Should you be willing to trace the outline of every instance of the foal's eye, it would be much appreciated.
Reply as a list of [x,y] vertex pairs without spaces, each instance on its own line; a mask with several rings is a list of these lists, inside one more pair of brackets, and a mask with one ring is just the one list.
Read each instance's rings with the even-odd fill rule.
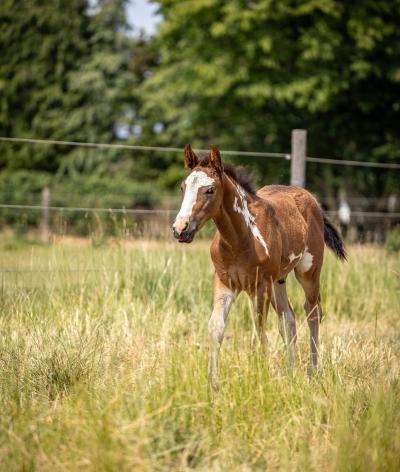
[[211,187],[212,188],[208,188],[205,193],[208,195],[211,195],[215,193],[215,188]]

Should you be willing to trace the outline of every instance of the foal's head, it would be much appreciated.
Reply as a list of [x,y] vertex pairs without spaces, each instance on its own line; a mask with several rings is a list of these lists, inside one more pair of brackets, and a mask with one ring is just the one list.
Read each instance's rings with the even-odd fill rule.
[[202,157],[198,157],[191,148],[190,145],[186,145],[184,151],[184,156],[185,166],[192,170],[181,186],[183,198],[180,210],[173,225],[174,236],[181,242],[191,243],[197,231],[210,219],[216,215],[221,205],[222,199],[222,186],[223,166],[220,154],[217,148],[212,145],[209,155]]

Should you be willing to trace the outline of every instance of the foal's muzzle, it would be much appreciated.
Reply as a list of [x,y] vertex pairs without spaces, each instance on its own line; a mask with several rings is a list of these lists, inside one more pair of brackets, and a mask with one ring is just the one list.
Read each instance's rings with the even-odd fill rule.
[[174,235],[177,240],[178,238],[178,242],[183,243],[189,243],[193,241],[195,235],[195,231],[185,231],[180,234],[177,234],[174,230]]
[[173,228],[172,226],[174,237],[181,243],[191,243],[194,238],[196,231],[196,227],[197,227],[196,223],[192,222],[187,222],[187,223],[183,225],[174,223]]

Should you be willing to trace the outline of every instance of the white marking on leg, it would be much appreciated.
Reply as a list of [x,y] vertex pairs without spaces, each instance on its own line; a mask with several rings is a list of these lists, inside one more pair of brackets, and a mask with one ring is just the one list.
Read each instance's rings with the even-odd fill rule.
[[306,245],[304,253],[302,257],[296,267],[302,273],[304,273],[310,270],[312,266],[313,260],[313,256],[308,250],[308,249]]
[[185,181],[186,187],[185,195],[182,203],[181,208],[176,218],[176,220],[183,218],[188,218],[191,216],[193,208],[197,200],[198,190],[202,187],[208,186],[213,184],[215,180],[202,171],[194,171],[187,177]]
[[246,225],[252,233],[254,238],[258,240],[263,247],[265,251],[267,256],[269,256],[269,252],[265,241],[261,234],[261,233],[257,226],[255,217],[251,214],[249,209],[248,204],[244,190],[238,185],[235,186],[238,192],[241,206],[239,206],[237,197],[235,197],[233,208],[236,213],[242,214]]
[[235,298],[235,293],[220,283],[218,291],[214,295],[214,305],[212,314],[208,324],[210,342],[209,363],[208,368],[209,380],[214,389],[216,388],[218,383],[218,362],[219,352],[223,339],[225,327],[225,323],[229,312],[230,307]]

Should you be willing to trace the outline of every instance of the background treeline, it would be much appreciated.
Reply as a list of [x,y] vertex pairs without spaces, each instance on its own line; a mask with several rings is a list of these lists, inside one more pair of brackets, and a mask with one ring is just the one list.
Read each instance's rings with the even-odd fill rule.
[[[161,0],[157,2],[162,20],[156,36],[149,38],[128,30],[125,0],[29,0],[3,0],[0,4],[0,136],[112,143],[121,141],[132,144],[183,146],[187,141],[200,148],[215,143],[226,149],[289,152],[291,129],[300,127],[309,130],[308,155],[375,161],[400,162],[400,1],[290,0],[192,0]],[[38,203],[43,186],[51,186],[54,203],[85,206],[132,207],[166,205],[164,195],[173,191],[184,174],[180,155],[130,151],[0,143],[0,183],[1,201],[11,203]],[[334,198],[342,187],[351,196],[366,195],[382,198],[398,190],[398,177],[395,171],[308,165],[307,186],[318,194]],[[247,159],[263,182],[289,182],[288,162],[272,159]]]

